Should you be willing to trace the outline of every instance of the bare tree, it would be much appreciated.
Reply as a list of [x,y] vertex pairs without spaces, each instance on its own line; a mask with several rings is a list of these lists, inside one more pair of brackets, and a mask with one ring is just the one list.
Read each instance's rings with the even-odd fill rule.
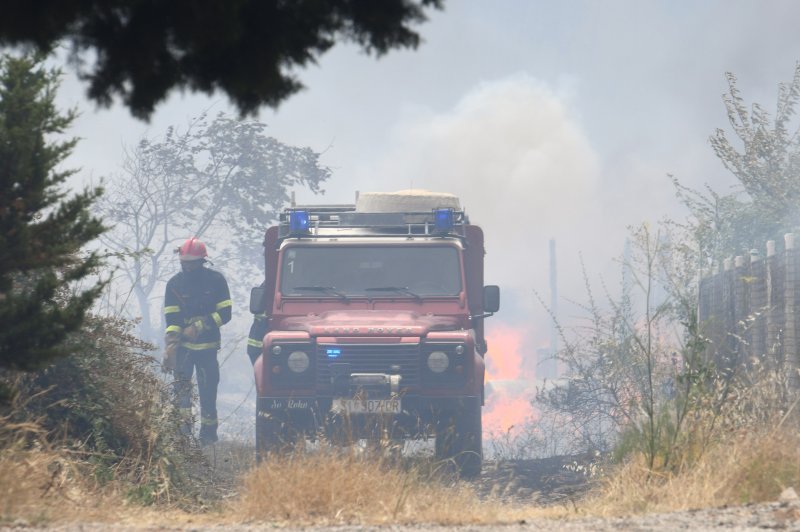
[[227,269],[256,269],[260,263],[262,233],[289,198],[290,189],[303,185],[314,192],[320,192],[320,184],[330,176],[330,170],[319,163],[319,154],[310,149],[288,146],[265,134],[266,125],[256,121],[241,121],[219,114],[211,120],[205,115],[196,119],[182,132],[170,126],[160,140],[142,139],[136,147],[126,152],[121,174],[109,184],[107,194],[100,203],[100,213],[113,227],[102,240],[114,252],[138,307],[142,337],[155,342],[160,335],[155,332],[151,309],[154,297],[160,301],[160,294],[154,294],[154,289],[165,280],[166,259],[181,240],[191,236],[213,235],[219,239],[214,247],[216,261],[225,263]]

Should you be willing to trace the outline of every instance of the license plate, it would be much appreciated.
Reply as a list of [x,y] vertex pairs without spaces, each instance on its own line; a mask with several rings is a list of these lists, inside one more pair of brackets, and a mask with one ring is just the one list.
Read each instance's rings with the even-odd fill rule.
[[396,398],[394,399],[355,399],[335,398],[333,402],[331,411],[339,413],[356,414],[399,414],[401,411],[401,400]]

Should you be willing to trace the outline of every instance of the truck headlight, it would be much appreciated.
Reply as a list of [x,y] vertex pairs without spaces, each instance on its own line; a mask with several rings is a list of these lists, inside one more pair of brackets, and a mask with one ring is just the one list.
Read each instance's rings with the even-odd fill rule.
[[449,364],[449,357],[445,352],[441,351],[432,351],[428,356],[427,361],[427,365],[430,370],[435,373],[442,373],[448,368]]
[[309,368],[310,362],[308,355],[303,351],[294,351],[289,355],[287,360],[287,364],[290,370],[295,373],[302,373]]

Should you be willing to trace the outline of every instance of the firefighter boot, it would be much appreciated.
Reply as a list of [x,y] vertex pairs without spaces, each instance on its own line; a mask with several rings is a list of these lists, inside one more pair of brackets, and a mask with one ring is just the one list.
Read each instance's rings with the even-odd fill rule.
[[206,446],[214,443],[218,441],[217,432],[217,420],[206,419],[201,417],[201,425],[199,435],[199,439],[201,446]]
[[180,422],[179,430],[181,434],[187,437],[191,437],[193,433],[193,418],[191,408],[179,408]]

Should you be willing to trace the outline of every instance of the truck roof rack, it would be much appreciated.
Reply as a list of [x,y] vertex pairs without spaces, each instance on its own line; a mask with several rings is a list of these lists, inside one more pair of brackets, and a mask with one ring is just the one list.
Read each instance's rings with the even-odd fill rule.
[[[325,205],[299,206],[284,209],[279,216],[279,238],[296,237],[334,237],[338,238],[357,237],[373,237],[407,235],[412,236],[452,236],[465,238],[464,226],[469,224],[468,218],[463,210],[452,210],[452,228],[446,232],[436,232],[436,211],[380,212],[381,213],[356,212],[355,205]],[[290,226],[290,216],[297,211],[304,211],[308,213],[308,231],[304,233],[292,232]]]

